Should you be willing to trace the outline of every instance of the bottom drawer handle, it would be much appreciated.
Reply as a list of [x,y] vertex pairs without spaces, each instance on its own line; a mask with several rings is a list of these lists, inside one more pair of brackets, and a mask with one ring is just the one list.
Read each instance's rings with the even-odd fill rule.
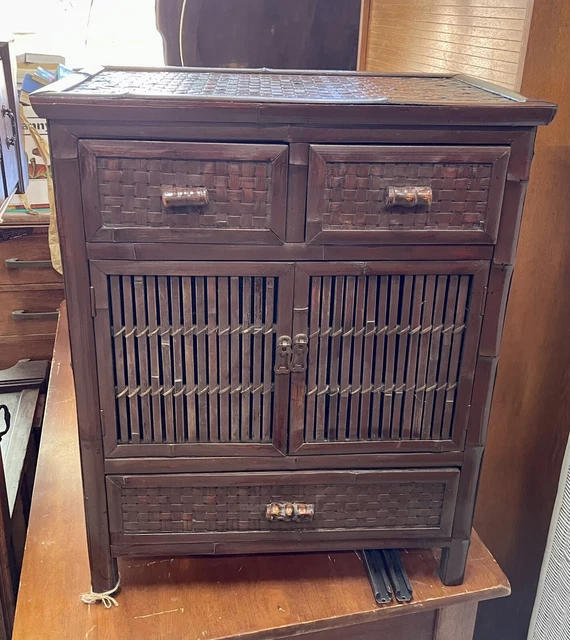
[[39,261],[24,261],[17,258],[10,258],[5,260],[5,264],[6,268],[10,270],[23,269],[52,269],[52,264],[51,260]]
[[57,319],[59,315],[59,310],[44,312],[31,312],[23,310],[17,310],[12,312],[12,319],[16,321],[33,320],[46,320]]
[[271,521],[295,522],[312,521],[314,517],[314,505],[305,503],[290,502],[282,503],[273,502],[266,506],[266,520]]

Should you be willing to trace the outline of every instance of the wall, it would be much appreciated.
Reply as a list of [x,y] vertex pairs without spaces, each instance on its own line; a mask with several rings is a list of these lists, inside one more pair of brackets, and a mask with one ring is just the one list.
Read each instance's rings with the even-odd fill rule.
[[1,32],[15,37],[15,53],[46,53],[64,55],[68,65],[73,67],[107,65],[163,65],[162,39],[155,26],[155,0],[16,0],[10,3],[10,10],[2,13]]
[[523,219],[516,267],[509,302],[476,514],[475,527],[511,581],[513,591],[510,598],[481,604],[476,635],[477,640],[525,640],[533,604],[570,423],[570,201],[570,3],[566,0],[536,0],[532,20],[521,91],[525,94],[549,100],[561,105],[553,124],[539,130]]
[[360,69],[401,72],[460,72],[490,80],[510,88],[518,88],[520,84],[520,62],[524,55],[530,0],[442,0],[441,4],[427,0],[363,0],[363,13],[368,15],[368,27],[361,42]]
[[[570,250],[570,52],[570,3],[566,0],[535,0],[533,10],[522,0],[443,0],[443,5],[428,4],[426,0],[365,0],[363,13],[364,35],[361,44],[360,68],[383,71],[429,72],[458,71],[480,76],[520,90],[523,94],[557,102],[561,108],[553,123],[539,131],[520,238],[519,248],[507,314],[474,526],[513,584],[511,597],[480,604],[475,640],[526,640],[564,451],[570,428]],[[527,48],[525,52],[525,25],[529,28]]]

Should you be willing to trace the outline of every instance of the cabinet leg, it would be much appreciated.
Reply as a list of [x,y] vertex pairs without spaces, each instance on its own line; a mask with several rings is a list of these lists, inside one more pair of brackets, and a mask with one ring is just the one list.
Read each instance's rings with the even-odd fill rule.
[[470,540],[452,540],[451,545],[443,549],[441,559],[439,574],[444,585],[451,586],[457,585],[463,582],[468,552],[470,544]]
[[[93,592],[100,593],[113,590],[117,585],[119,577],[118,571],[117,560],[109,556],[104,563],[92,562],[91,580],[92,584],[91,587]],[[102,568],[105,572],[103,573]]]

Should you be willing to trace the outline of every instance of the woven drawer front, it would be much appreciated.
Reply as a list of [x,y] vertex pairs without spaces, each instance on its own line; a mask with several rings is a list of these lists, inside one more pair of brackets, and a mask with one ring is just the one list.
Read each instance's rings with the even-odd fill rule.
[[[492,164],[427,163],[423,164],[403,163],[370,164],[366,163],[328,163],[326,169],[325,196],[325,210],[323,214],[323,229],[361,228],[366,229],[447,229],[478,230],[483,228],[488,199]],[[433,190],[433,202],[430,208],[419,206],[411,212],[400,206],[390,211],[383,201],[387,187],[399,185],[403,181],[412,186],[420,186],[429,182]]]
[[[296,472],[288,474],[240,474],[157,476],[112,476],[107,480],[111,508],[112,530],[132,534],[253,531],[360,529],[385,530],[438,530],[447,534],[454,504],[458,472],[454,470],[430,470],[426,471],[366,472],[331,472],[327,474]],[[277,520],[271,521],[266,516],[267,505],[274,503],[301,503],[312,507],[315,517],[298,522]]]
[[[311,177],[309,186],[308,239],[312,241],[342,239],[346,232],[357,231],[384,235],[397,241],[411,232],[416,232],[413,242],[433,241],[451,231],[458,232],[457,241],[494,241],[496,236],[508,155],[508,148],[485,148],[367,147],[341,147],[313,146],[311,150]],[[427,187],[431,189],[432,202],[409,207],[387,203],[388,187],[401,188]],[[366,237],[356,236],[355,241],[366,241]]]
[[[123,226],[196,226],[206,228],[228,228],[239,229],[268,228],[271,212],[271,166],[269,162],[240,162],[119,158],[97,158],[97,165],[100,203],[103,221],[106,225]],[[194,211],[184,215],[177,215],[163,205],[161,198],[161,188],[166,187],[207,187],[209,196],[209,203],[201,212]]]
[[[107,143],[83,142],[83,163],[91,169],[85,173],[84,180],[91,184],[91,194],[86,205],[89,216],[97,218],[97,225],[88,220],[87,228],[117,230],[110,239],[130,239],[126,229],[155,229],[158,239],[162,239],[161,229],[171,229],[179,233],[184,230],[202,230],[195,240],[206,240],[205,232],[226,231],[265,232],[273,237],[282,235],[285,211],[287,147],[283,146],[192,143],[132,143],[111,141]],[[203,188],[207,190],[207,205],[165,206],[162,197],[163,191],[183,188]],[[144,236],[134,234],[133,239],[144,240]]]

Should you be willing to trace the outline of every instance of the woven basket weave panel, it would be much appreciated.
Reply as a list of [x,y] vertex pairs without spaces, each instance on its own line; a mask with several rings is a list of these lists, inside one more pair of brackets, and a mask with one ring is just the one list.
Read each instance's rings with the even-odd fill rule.
[[240,99],[267,101],[303,101],[345,103],[384,101],[392,103],[439,104],[485,104],[510,103],[510,99],[478,88],[455,78],[421,77],[390,77],[358,75],[334,75],[245,72],[241,73],[206,71],[197,72],[185,71],[104,71],[70,89],[71,93],[86,94],[148,96],[183,96],[202,99]]
[[[97,157],[98,187],[102,219],[106,226],[156,226],[235,229],[266,229],[270,227],[271,207],[271,161],[213,161],[116,158]],[[172,213],[164,207],[161,198],[162,187],[207,187],[210,203],[199,210],[189,207],[181,209],[181,213]]]
[[[446,483],[377,483],[358,485],[304,485],[220,487],[126,488],[121,490],[121,511],[125,534],[225,531],[265,531],[289,529],[322,529],[355,528],[374,529],[439,527],[441,521]],[[307,502],[315,505],[315,520],[298,523],[269,522],[265,516],[267,503],[282,502]]]
[[[492,168],[492,164],[408,163],[331,163],[326,164],[323,220],[323,230],[353,229],[439,229],[479,230],[484,228]],[[386,188],[390,186],[431,186],[433,193],[433,202],[430,208],[422,207],[411,208],[397,207],[386,208],[385,203]]]

